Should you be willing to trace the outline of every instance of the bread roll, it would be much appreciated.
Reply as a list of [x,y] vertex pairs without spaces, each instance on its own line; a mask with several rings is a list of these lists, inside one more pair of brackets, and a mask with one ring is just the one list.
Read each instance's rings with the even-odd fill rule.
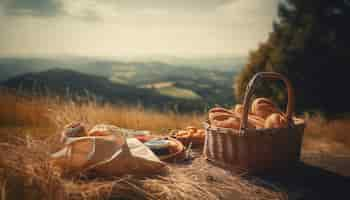
[[255,128],[264,128],[265,120],[262,118],[253,114],[249,114],[248,117],[248,122],[252,124]]
[[211,109],[210,108],[209,113],[222,113],[233,114],[233,112],[227,109],[220,107],[216,107]]
[[[252,127],[259,128],[263,128],[264,126],[264,122],[265,120],[261,117],[257,116],[253,114],[248,114],[248,123],[250,123]],[[242,118],[243,114],[243,105],[239,104],[237,104],[234,109],[235,115],[239,117],[240,118]]]
[[63,131],[61,133],[61,142],[65,142],[67,138],[74,137],[80,137],[87,136],[86,129],[85,131],[85,126],[81,123],[79,122],[75,122],[77,123],[71,123],[65,126]]
[[[241,119],[239,117],[233,116],[224,120],[215,120],[212,122],[213,126],[218,127],[224,128],[228,128],[239,129],[241,124]],[[248,128],[255,128],[255,127],[249,120],[248,123]]]
[[168,147],[170,154],[177,153],[179,151],[179,147],[178,143],[175,142],[171,140],[169,140],[169,147]]
[[192,126],[188,126],[188,128],[187,126],[185,130],[187,130],[187,131],[192,133],[197,132],[197,128]]
[[214,126],[224,128],[228,128],[239,129],[240,127],[240,119],[236,117],[229,117],[229,118],[222,120],[214,120],[213,123]]
[[191,134],[187,131],[185,130],[181,130],[176,133],[176,137],[182,138],[186,138],[190,137]]
[[280,112],[276,105],[270,100],[266,98],[258,98],[253,101],[251,108],[252,113],[265,119],[270,115],[273,113],[280,113]]
[[287,127],[288,124],[287,121],[286,117],[283,114],[279,113],[274,113],[267,117],[267,119],[265,121],[264,128],[282,128]]
[[235,113],[241,115],[243,114],[244,108],[243,110],[243,105],[241,104],[236,104],[234,110]]
[[204,129],[198,129],[197,132],[191,137],[199,137],[197,138],[205,137],[205,133]]
[[220,121],[225,120],[231,117],[233,117],[236,115],[224,113],[209,113],[209,120],[211,121],[215,120],[219,120]]

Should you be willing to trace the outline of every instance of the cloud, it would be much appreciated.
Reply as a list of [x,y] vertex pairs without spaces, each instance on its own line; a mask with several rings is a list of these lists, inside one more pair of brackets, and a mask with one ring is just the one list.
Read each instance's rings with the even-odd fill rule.
[[[0,3],[0,7],[3,7],[3,14],[10,16],[32,16],[41,17],[64,16],[78,16],[76,18],[97,20],[98,15],[105,15],[102,13],[98,12],[98,7],[111,7],[114,12],[132,11],[139,12],[145,12],[149,11],[156,12],[170,12],[174,11],[179,12],[198,12],[215,10],[218,7],[234,2],[239,0],[3,0]],[[79,11],[72,14],[70,5],[76,5],[80,6]]]
[[190,12],[197,11],[206,11],[215,10],[216,7],[227,4],[237,1],[238,0],[104,0],[108,2],[115,4],[118,8],[122,9],[135,10],[145,10],[150,9],[154,10],[161,9],[159,10],[178,11],[185,11],[183,12],[190,11]]
[[58,0],[5,0],[1,3],[4,10],[5,15],[16,16],[20,16],[25,15],[34,16],[47,17],[60,15],[64,13],[63,9],[63,5],[62,1]]
[[[24,6],[23,1],[38,2],[33,0],[22,0],[22,5],[27,10],[32,10],[28,14],[39,13],[41,17],[22,16],[18,17],[6,16],[1,16],[1,7],[4,1],[15,1],[13,0],[0,0],[0,55],[50,55],[65,54],[99,56],[165,55],[186,56],[232,54],[247,54],[250,49],[254,49],[260,41],[265,41],[272,28],[272,22],[276,17],[278,0],[60,0],[59,6]],[[45,4],[50,4],[50,0],[45,0]],[[6,2],[7,10],[10,4]]]
[[70,18],[86,21],[97,21],[101,20],[102,16],[101,10],[100,8],[103,3],[104,2],[100,3],[99,4],[97,0],[62,0],[63,4],[63,9],[65,13],[65,16],[72,17]]

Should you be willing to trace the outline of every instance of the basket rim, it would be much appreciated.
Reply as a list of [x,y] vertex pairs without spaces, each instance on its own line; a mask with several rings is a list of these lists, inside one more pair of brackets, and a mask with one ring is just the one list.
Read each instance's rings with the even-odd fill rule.
[[[300,118],[297,118],[294,122],[292,127],[290,127],[284,128],[286,127],[280,128],[257,128],[259,129],[251,128],[247,128],[246,131],[251,133],[253,132],[257,133],[268,132],[278,132],[293,129],[297,129],[295,128],[301,127],[305,128],[306,124],[305,120]],[[204,128],[207,132],[208,130],[213,131],[227,133],[232,133],[236,134],[240,136],[249,136],[249,134],[243,134],[245,135],[240,134],[240,130],[238,129],[228,128],[218,127],[214,127],[207,121],[206,121],[204,122],[203,123]]]

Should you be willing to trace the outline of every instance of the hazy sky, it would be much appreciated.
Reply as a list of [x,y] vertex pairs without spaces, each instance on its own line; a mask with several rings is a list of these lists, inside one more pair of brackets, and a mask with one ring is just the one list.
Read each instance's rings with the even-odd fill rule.
[[56,55],[114,56],[141,56],[164,55],[183,57],[200,56],[235,55],[246,55],[250,49],[256,48],[257,44],[265,40],[272,27],[272,23],[276,16],[278,0],[0,0],[0,56],[17,55],[27,56]]

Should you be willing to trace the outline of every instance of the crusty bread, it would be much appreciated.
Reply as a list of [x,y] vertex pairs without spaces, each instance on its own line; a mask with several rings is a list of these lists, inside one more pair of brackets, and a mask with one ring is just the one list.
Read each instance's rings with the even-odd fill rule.
[[87,136],[86,130],[84,125],[82,123],[78,122],[73,122],[75,123],[71,123],[65,126],[63,131],[61,133],[61,142],[65,142],[67,138],[76,137],[80,137]]
[[280,113],[280,112],[277,106],[270,100],[266,98],[258,98],[254,100],[251,107],[251,110],[253,114],[261,117],[265,119],[270,115],[273,113]]
[[230,110],[220,107],[216,107],[211,109],[210,108],[209,113],[223,113],[232,114],[234,113]]
[[243,114],[244,109],[243,111],[243,105],[241,104],[236,104],[234,108],[234,112],[237,114]]
[[248,117],[248,122],[254,125],[255,128],[264,128],[265,120],[261,117],[257,116],[253,114],[249,114]]
[[[263,128],[264,126],[264,119],[262,117],[255,115],[251,113],[249,113],[248,116],[248,123],[249,123],[253,126],[251,127],[259,128]],[[243,105],[241,104],[236,104],[234,108],[235,115],[241,118],[243,114]]]
[[213,120],[212,123],[214,126],[224,128],[228,128],[239,129],[240,127],[240,119],[236,117],[232,117],[234,116],[227,118],[228,119],[218,120]]
[[283,114],[279,113],[274,113],[270,115],[269,115],[265,121],[264,128],[280,128],[287,127],[287,120],[285,116]]
[[209,113],[209,120],[211,121],[218,120],[220,121],[225,120],[231,117],[233,117],[236,115],[224,113]]

